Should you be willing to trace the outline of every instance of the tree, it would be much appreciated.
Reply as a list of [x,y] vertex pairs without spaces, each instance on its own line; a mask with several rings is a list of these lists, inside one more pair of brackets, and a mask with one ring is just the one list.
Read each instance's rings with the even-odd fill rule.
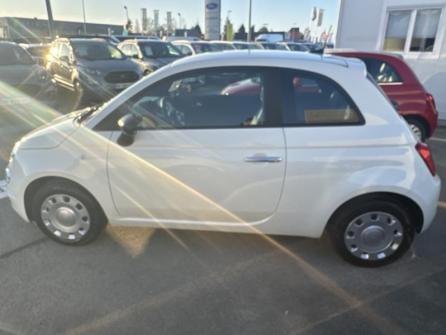
[[237,32],[239,34],[246,34],[246,29],[244,25],[242,24],[239,28]]
[[269,32],[268,28],[265,26],[263,26],[263,27],[259,29],[258,33],[260,34],[264,34]]
[[195,27],[193,28],[197,33],[198,37],[202,38],[201,37],[203,36],[202,31],[202,30],[199,24],[197,23]]

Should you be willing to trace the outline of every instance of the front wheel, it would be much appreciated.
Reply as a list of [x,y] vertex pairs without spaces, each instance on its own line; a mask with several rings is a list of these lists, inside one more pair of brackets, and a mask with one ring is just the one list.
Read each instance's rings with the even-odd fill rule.
[[102,210],[93,197],[81,188],[69,183],[59,182],[55,182],[46,184],[38,190],[32,198],[32,219],[45,234],[54,240],[60,243],[72,245],[82,245],[91,242],[97,238],[104,228],[107,222],[106,218]]
[[406,253],[413,241],[415,232],[410,217],[399,203],[379,200],[372,200],[361,206],[348,206],[340,211],[330,224],[329,231],[335,246],[342,257],[347,261],[356,265],[368,267],[375,267],[385,265],[394,262]]

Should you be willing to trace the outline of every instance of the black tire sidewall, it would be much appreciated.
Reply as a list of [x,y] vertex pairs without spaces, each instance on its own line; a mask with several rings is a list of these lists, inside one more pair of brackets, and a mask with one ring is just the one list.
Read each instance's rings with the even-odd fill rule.
[[[413,223],[403,206],[395,202],[378,200],[371,200],[364,204],[353,204],[340,211],[333,219],[329,227],[329,232],[332,240],[337,250],[344,260],[355,265],[365,267],[377,267],[389,264],[394,262],[403,256],[411,246],[414,239],[415,232]],[[351,254],[346,245],[344,240],[345,232],[349,224],[356,218],[368,212],[381,212],[388,213],[396,217],[402,224],[404,232],[404,238],[398,250],[393,254],[382,260],[363,260]]]
[[[37,191],[32,198],[31,211],[31,218],[43,232],[52,239],[62,244],[75,246],[88,244],[95,240],[103,230],[107,222],[106,218],[102,210],[94,198],[82,189],[73,185],[61,183],[47,183]],[[55,194],[65,194],[73,197],[79,200],[85,206],[89,213],[90,217],[90,229],[80,241],[69,241],[58,238],[47,229],[41,218],[41,207],[45,199]]]
[[421,134],[421,141],[424,143],[427,139],[427,130],[425,126],[419,121],[414,119],[410,119],[410,117],[407,122],[410,124],[408,125],[413,125],[417,127],[420,130]]

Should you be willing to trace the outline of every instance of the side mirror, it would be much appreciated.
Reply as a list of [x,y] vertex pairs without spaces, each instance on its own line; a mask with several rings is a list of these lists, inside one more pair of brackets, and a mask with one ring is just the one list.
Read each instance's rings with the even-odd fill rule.
[[118,139],[118,144],[125,147],[132,145],[134,142],[138,127],[142,120],[142,118],[139,114],[130,113],[122,117],[118,122],[118,127],[122,130],[121,134]]
[[133,54],[131,57],[134,59],[139,60],[140,58],[138,54]]

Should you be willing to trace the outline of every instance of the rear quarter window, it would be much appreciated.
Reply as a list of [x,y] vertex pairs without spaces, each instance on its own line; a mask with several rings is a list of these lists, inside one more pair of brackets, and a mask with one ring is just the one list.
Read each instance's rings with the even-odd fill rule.
[[284,107],[284,115],[283,122],[285,126],[318,126],[351,125],[360,125],[364,124],[364,119],[356,105],[346,91],[335,82],[329,78],[313,73],[297,71],[287,71],[283,76],[283,88],[285,100]]

